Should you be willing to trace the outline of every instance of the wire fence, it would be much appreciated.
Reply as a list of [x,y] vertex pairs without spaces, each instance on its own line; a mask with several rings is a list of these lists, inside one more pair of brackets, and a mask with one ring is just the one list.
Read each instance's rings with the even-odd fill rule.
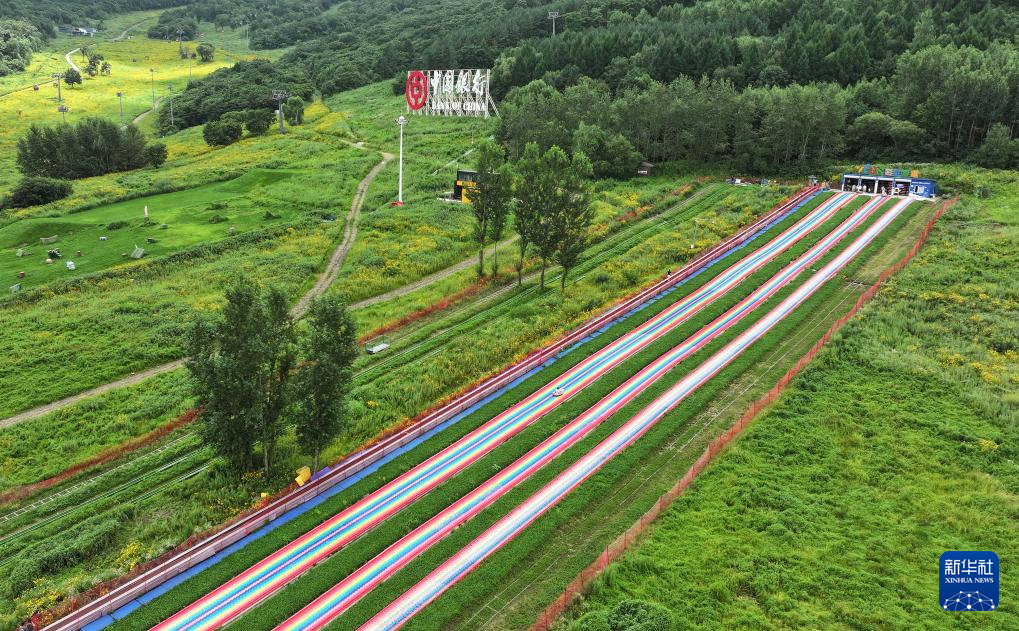
[[530,631],[548,631],[573,603],[582,597],[595,579],[608,565],[616,560],[641,537],[651,523],[679,497],[714,458],[786,389],[796,375],[815,358],[818,353],[847,322],[857,314],[860,309],[876,295],[882,285],[893,275],[902,269],[916,254],[924,243],[931,229],[944,212],[958,201],[958,196],[943,203],[928,222],[916,241],[903,257],[880,273],[876,281],[861,294],[849,311],[833,323],[828,329],[795,364],[778,381],[772,388],[750,405],[732,426],[709,443],[704,452],[690,467],[683,477],[654,503],[651,508],[604,549],[595,560],[569,583],[564,590],[539,616]]

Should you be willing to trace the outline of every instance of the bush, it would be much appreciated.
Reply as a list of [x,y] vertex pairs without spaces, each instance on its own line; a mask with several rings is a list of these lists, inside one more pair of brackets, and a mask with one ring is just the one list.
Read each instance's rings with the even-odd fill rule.
[[4,201],[3,206],[13,208],[22,208],[37,205],[44,204],[64,198],[71,194],[72,190],[71,184],[64,180],[42,177],[24,177],[15,187]]
[[259,108],[247,110],[244,123],[249,135],[259,135],[264,134],[272,123],[275,117],[274,113],[269,110]]
[[588,125],[582,122],[575,132],[573,138],[573,152],[582,152],[591,158],[593,171],[596,177],[607,177],[624,178],[633,176],[640,160],[640,156],[635,150],[630,142],[619,132],[610,133],[595,125]]
[[154,167],[158,167],[165,163],[167,156],[167,149],[165,144],[161,143],[153,143],[146,146],[143,152],[143,156],[146,163]]
[[121,221],[115,221],[110,223],[106,225],[106,229],[112,231],[124,228],[129,225],[127,221],[119,220]]
[[242,125],[234,121],[229,120],[225,121],[214,121],[206,124],[203,130],[203,137],[209,146],[223,146],[231,144],[240,139],[242,134]]
[[586,614],[582,617],[572,623],[569,627],[569,631],[612,631],[608,621],[608,611],[594,611]]
[[196,50],[198,55],[203,63],[207,63],[213,61],[214,57],[215,47],[212,45],[207,43],[203,43],[198,45]]
[[671,631],[674,625],[671,611],[663,606],[653,603],[637,600],[623,600],[608,614],[607,621],[611,631]]
[[209,223],[215,224],[222,223],[228,221],[228,218],[225,216],[220,214],[216,214],[209,218]]

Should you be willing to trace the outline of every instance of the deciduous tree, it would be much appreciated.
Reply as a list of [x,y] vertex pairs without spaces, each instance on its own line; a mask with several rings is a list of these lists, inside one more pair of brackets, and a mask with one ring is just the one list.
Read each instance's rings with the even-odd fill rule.
[[511,195],[511,180],[507,171],[502,147],[487,139],[479,145],[477,152],[477,180],[474,187],[469,192],[470,208],[475,220],[473,236],[478,246],[478,276],[484,276],[484,251],[487,243],[500,237],[506,221]]
[[313,456],[313,471],[318,469],[320,452],[343,428],[347,420],[346,398],[352,384],[352,365],[358,354],[356,324],[338,297],[330,296],[315,299],[309,309],[306,360],[297,377],[295,422],[298,442],[302,450]]

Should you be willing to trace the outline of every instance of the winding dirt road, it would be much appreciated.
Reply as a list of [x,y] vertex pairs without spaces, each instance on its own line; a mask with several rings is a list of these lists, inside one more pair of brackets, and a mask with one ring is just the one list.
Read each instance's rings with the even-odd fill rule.
[[[296,318],[300,318],[307,310],[312,299],[324,293],[335,279],[356,238],[362,207],[370,184],[378,174],[394,156],[388,153],[383,153],[383,158],[365,177],[358,186],[345,222],[344,234],[341,242],[332,254],[325,268],[312,288],[301,297],[291,310],[291,314]],[[26,420],[44,415],[85,399],[140,382],[151,377],[172,371],[184,365],[185,359],[180,359],[137,372],[117,380],[53,402],[30,409],[0,420],[0,428],[10,426]]]

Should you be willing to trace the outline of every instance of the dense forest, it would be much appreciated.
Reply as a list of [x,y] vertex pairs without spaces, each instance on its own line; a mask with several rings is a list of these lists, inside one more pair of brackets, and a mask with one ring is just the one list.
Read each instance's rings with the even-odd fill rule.
[[204,80],[189,83],[186,89],[176,97],[172,124],[169,110],[165,108],[159,110],[159,127],[162,134],[220,119],[224,113],[256,109],[275,109],[277,104],[272,98],[273,89],[286,90],[290,96],[295,96],[310,102],[314,89],[306,74],[299,68],[290,67],[284,64],[274,64],[263,59],[247,62],[240,62],[231,67],[217,70]]
[[47,38],[55,34],[57,28],[62,25],[102,27],[102,19],[128,11],[159,9],[181,4],[180,0],[93,0],[89,2],[77,2],[70,0],[0,0],[0,18],[21,20],[32,24]]
[[30,61],[32,54],[37,48],[42,39],[42,35],[35,26],[28,22],[18,20],[0,19],[0,76],[4,76],[12,72],[23,71]]
[[[596,171],[620,172],[638,156],[650,160],[728,161],[747,171],[781,166],[798,169],[834,159],[974,159],[990,165],[1012,165],[1019,159],[1019,145],[1013,139],[1019,119],[1019,8],[998,0],[903,0],[892,7],[877,0],[729,0],[550,2],[535,0],[419,1],[409,0],[300,3],[282,0],[267,15],[261,2],[231,1],[190,5],[176,13],[223,25],[248,24],[252,46],[294,46],[276,65],[301,70],[324,96],[402,74],[409,67],[493,67],[493,95],[503,100],[499,137],[516,156],[529,141],[612,153]],[[556,37],[551,37],[548,10],[560,11]]]

